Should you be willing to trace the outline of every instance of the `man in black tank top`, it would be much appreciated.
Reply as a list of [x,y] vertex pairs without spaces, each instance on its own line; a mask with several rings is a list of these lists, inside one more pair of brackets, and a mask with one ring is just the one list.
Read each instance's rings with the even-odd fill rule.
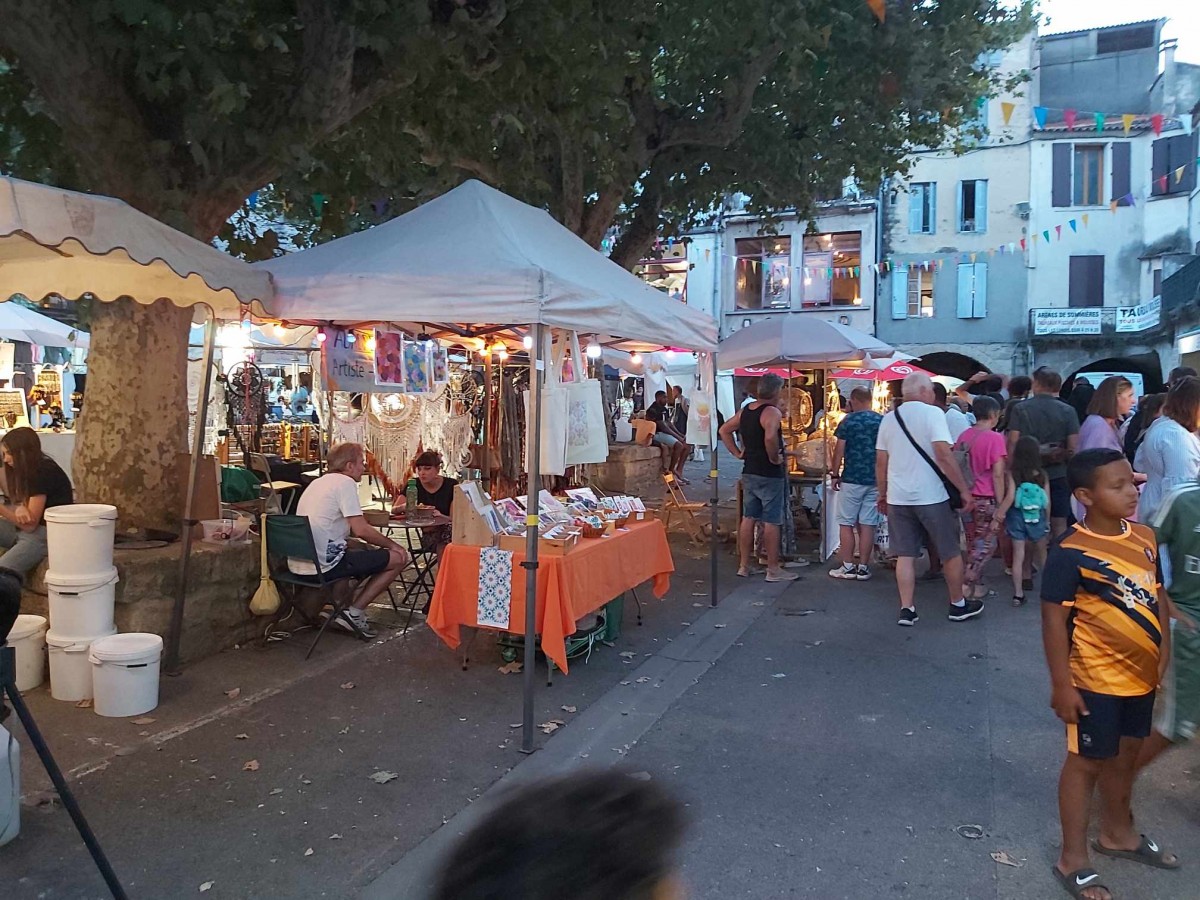
[[[768,563],[766,578],[768,582],[794,581],[800,576],[780,567],[780,534],[788,494],[781,429],[782,417],[779,408],[779,398],[783,380],[778,375],[768,374],[760,378],[756,401],[744,407],[722,425],[718,433],[729,452],[744,463],[742,476],[743,502],[742,518],[739,529],[739,577],[749,576],[756,521],[764,524],[764,541]],[[733,441],[735,433],[741,443]]]

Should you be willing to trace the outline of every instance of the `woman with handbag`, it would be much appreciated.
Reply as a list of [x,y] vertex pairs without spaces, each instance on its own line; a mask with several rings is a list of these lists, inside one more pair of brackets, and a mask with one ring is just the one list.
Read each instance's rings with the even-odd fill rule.
[[981,583],[983,568],[995,552],[1003,519],[1002,509],[1007,497],[1006,461],[1007,454],[1004,436],[995,430],[1001,413],[1001,406],[992,397],[982,396],[974,400],[972,408],[976,421],[956,442],[954,450],[968,482],[975,502],[971,513],[965,520],[967,555],[964,579],[964,595],[971,599],[983,599],[988,592]]

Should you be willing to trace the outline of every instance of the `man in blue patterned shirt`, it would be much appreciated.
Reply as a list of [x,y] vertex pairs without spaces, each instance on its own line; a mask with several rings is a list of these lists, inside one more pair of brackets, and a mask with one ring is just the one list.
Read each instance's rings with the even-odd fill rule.
[[[829,572],[831,577],[844,580],[868,580],[872,577],[868,564],[874,544],[875,531],[884,519],[877,507],[878,496],[875,471],[876,440],[882,417],[871,409],[872,394],[868,388],[859,387],[850,392],[851,413],[842,420],[835,432],[837,442],[832,465],[832,487],[836,493],[836,514],[840,532],[839,559],[841,564]],[[859,562],[855,564],[855,542],[857,532]]]

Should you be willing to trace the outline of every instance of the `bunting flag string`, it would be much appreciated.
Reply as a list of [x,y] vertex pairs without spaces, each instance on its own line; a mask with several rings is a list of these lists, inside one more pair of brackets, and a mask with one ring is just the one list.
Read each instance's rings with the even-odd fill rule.
[[[1095,132],[1104,132],[1108,121],[1108,114],[1097,111],[1085,113],[1073,108],[1058,108],[1038,105],[1033,107],[1034,124],[1038,130],[1045,130],[1051,118],[1051,113],[1057,113],[1067,131],[1073,131],[1089,119]],[[1162,113],[1122,113],[1120,117],[1124,134],[1128,137],[1136,125],[1144,128],[1149,127],[1156,136],[1161,135],[1169,122],[1175,122],[1187,134],[1191,134],[1193,127],[1193,117],[1189,115],[1173,116],[1169,118]],[[1016,105],[1005,101],[1001,104],[1005,125],[1007,125]]]

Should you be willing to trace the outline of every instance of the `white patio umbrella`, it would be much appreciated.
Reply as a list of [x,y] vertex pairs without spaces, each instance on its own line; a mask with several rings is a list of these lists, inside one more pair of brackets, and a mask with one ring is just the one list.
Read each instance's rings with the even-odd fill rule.
[[792,365],[811,368],[856,368],[873,359],[891,358],[898,352],[892,347],[872,336],[851,327],[813,317],[808,314],[799,313],[777,316],[741,329],[722,341],[718,350],[718,358],[722,369],[735,369],[750,366],[774,367]]
[[89,335],[66,324],[16,303],[2,303],[0,307],[0,339],[25,342],[48,347],[85,348],[89,346],[90,339]]

